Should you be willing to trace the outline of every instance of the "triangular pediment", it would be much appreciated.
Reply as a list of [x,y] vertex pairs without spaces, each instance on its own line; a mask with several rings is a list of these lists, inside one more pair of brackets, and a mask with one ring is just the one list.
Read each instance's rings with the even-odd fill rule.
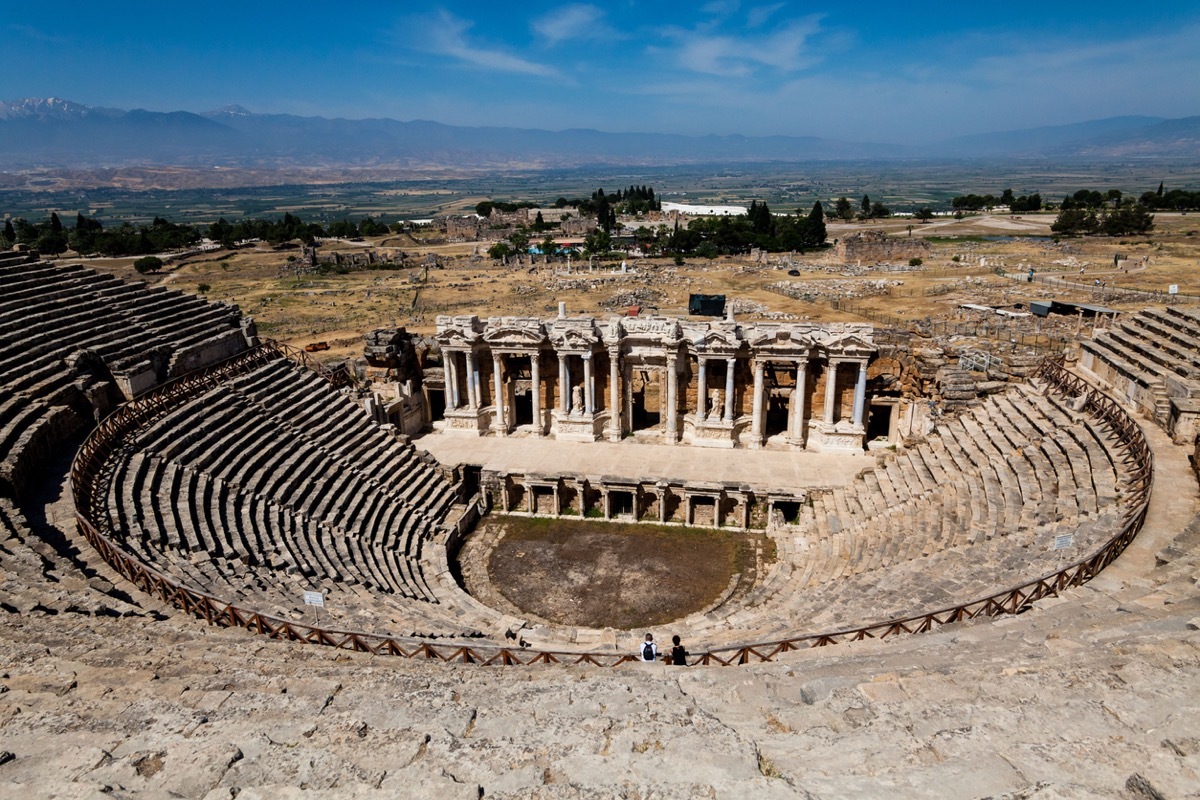
[[729,331],[709,330],[703,335],[703,340],[706,345],[719,345],[736,348],[740,345],[740,341],[737,337],[735,333]]
[[711,353],[733,354],[741,348],[743,342],[734,331],[713,330],[711,329],[692,340],[692,344],[699,350]]
[[854,333],[847,333],[830,337],[821,341],[821,347],[831,355],[853,355],[860,356],[869,355],[877,351],[876,345]]
[[815,344],[810,334],[796,332],[786,328],[775,330],[763,332],[750,340],[751,346],[756,349],[782,349],[793,350],[810,348]]
[[485,332],[484,339],[490,344],[501,344],[535,346],[546,341],[546,336],[541,330],[528,327],[501,327],[496,329],[490,329]]
[[443,346],[469,346],[474,342],[478,340],[478,336],[474,332],[469,336],[462,329],[456,328],[453,328],[436,333],[435,339]]
[[586,331],[572,328],[568,328],[551,333],[551,341],[555,347],[565,349],[591,349],[599,340],[595,332],[590,330]]

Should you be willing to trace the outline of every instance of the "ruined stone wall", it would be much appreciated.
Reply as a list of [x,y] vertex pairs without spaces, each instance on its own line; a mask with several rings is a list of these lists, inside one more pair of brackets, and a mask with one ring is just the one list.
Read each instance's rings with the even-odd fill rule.
[[914,257],[927,258],[931,251],[929,242],[919,237],[889,237],[881,231],[869,230],[847,235],[837,240],[834,249],[835,257],[845,263],[873,263],[906,261]]

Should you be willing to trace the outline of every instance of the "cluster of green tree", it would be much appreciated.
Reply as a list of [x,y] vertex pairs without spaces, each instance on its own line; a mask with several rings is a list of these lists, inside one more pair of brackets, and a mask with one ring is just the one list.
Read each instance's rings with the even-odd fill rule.
[[531,247],[536,247],[538,253],[550,256],[562,254],[563,250],[551,235],[546,235],[541,242],[534,243],[529,235],[529,231],[522,227],[511,233],[507,238],[496,243],[489,248],[488,253],[491,258],[499,260],[511,256],[530,253]]
[[105,256],[141,255],[184,248],[196,244],[201,237],[198,230],[192,226],[176,224],[156,216],[150,225],[134,226],[127,222],[113,228],[105,228],[99,220],[77,214],[74,228],[69,229],[64,226],[57,214],[53,213],[44,221],[36,224],[20,218],[6,222],[2,236],[9,243],[25,244],[45,254],[56,255],[71,249],[84,254],[98,253]]
[[69,236],[57,214],[52,212],[46,220],[40,223],[32,223],[22,218],[6,219],[2,235],[6,245],[22,244],[36,249],[43,253],[53,255],[63,252],[69,248],[68,240]]
[[603,188],[597,189],[590,198],[567,201],[578,209],[581,215],[595,217],[599,226],[609,233],[615,228],[617,214],[635,215],[651,211],[661,211],[661,204],[651,186],[631,186],[627,188],[608,195]]
[[[553,222],[549,222],[545,221],[542,212],[539,210],[536,215],[535,219],[531,226],[531,230],[536,233],[540,233],[561,227],[561,222],[557,221]],[[568,219],[571,215],[568,211],[562,215],[562,219]]]
[[164,266],[164,262],[156,256],[147,255],[135,260],[133,264],[135,270],[140,274],[144,274],[152,272],[158,272]]
[[1193,192],[1179,189],[1173,189],[1164,193],[1164,185],[1161,181],[1157,191],[1148,191],[1143,193],[1138,202],[1152,210],[1164,210],[1185,211],[1200,210],[1200,191]]
[[990,210],[998,205],[1007,206],[1012,212],[1019,213],[1041,211],[1043,203],[1040,193],[1035,193],[1028,195],[1015,196],[1011,188],[1004,190],[999,198],[991,194],[982,195],[970,194],[954,197],[951,202],[952,208],[957,211],[977,211],[985,209]]
[[1106,204],[1114,207],[1121,204],[1123,200],[1123,193],[1118,189],[1110,189],[1106,194],[1093,190],[1081,189],[1071,195],[1067,195],[1060,204],[1060,210],[1075,210],[1079,209],[1098,210],[1106,206]]
[[879,202],[872,202],[868,195],[864,194],[856,214],[853,204],[844,196],[836,201],[831,218],[846,221],[857,219],[864,220],[887,217],[891,215],[891,210]]
[[[208,227],[208,238],[227,247],[238,241],[257,239],[276,244],[294,240],[300,240],[307,244],[312,244],[316,237],[326,235],[325,231],[320,225],[313,223],[306,223],[300,218],[287,213],[279,220],[254,219],[245,219],[230,223],[222,217]],[[357,235],[357,228],[350,224],[355,232],[349,235]]]
[[1154,228],[1154,219],[1148,208],[1140,203],[1129,200],[1118,200],[1114,203],[1102,208],[1098,212],[1096,208],[1074,206],[1070,208],[1063,207],[1051,227],[1052,231],[1059,234],[1072,236],[1076,235],[1103,234],[1113,236],[1148,234]]
[[754,201],[745,215],[734,217],[713,217],[693,220],[686,230],[676,228],[670,235],[664,247],[667,252],[714,257],[720,254],[744,253],[755,247],[772,252],[798,251],[822,246],[826,240],[825,210],[820,202],[816,202],[808,214],[799,209],[795,215],[776,216],[771,213],[767,204]]
[[[186,248],[198,243],[202,237],[201,231],[193,226],[174,223],[156,216],[150,225],[135,226],[128,222],[107,229],[100,220],[77,214],[74,228],[65,227],[56,213],[52,213],[44,222],[33,223],[21,218],[6,220],[0,239],[8,244],[25,244],[45,254],[56,255],[70,249],[82,254],[99,254],[112,257],[150,254]],[[207,227],[208,239],[227,247],[238,241],[256,239],[275,244],[296,240],[312,245],[317,237],[332,236],[336,237],[379,236],[400,229],[399,223],[390,226],[368,215],[356,223],[348,218],[331,222],[327,230],[318,224],[305,222],[295,215],[286,212],[280,220],[246,219],[231,223],[222,218]]]
[[612,197],[609,201],[615,203],[621,213],[632,215],[661,210],[661,202],[657,200],[653,188],[645,185],[639,186],[630,185],[627,190],[618,190],[613,201]]
[[476,213],[482,217],[490,217],[494,209],[503,213],[512,213],[523,208],[539,208],[538,204],[528,201],[515,202],[495,201],[490,200],[479,202],[476,206]]
[[378,236],[386,235],[390,231],[397,230],[400,225],[396,224],[396,228],[391,228],[386,224],[367,215],[356,224],[349,217],[334,221],[328,225],[325,234],[320,233],[320,226],[316,225],[311,226],[316,230],[315,235],[319,236],[326,235],[338,238],[348,238]]

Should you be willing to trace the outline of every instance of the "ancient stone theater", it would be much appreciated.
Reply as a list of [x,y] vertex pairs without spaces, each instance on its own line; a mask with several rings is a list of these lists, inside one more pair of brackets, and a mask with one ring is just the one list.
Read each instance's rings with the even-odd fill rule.
[[[1063,353],[978,377],[943,344],[865,325],[658,316],[442,317],[426,339],[395,328],[367,333],[364,361],[319,364],[302,351],[264,338],[237,308],[26,253],[4,253],[0,266],[0,797],[301,797],[302,786],[341,791],[350,796],[551,797],[666,796],[1162,797],[1194,796],[1199,770],[1195,704],[1198,552],[1193,379],[1200,367],[1200,312],[1178,305],[1127,315]],[[671,618],[624,628],[552,621],[473,581],[505,518],[570,533],[567,523],[689,534],[698,528],[753,545],[726,589]],[[678,666],[641,662],[647,632],[666,650],[675,635],[687,646]],[[598,571],[585,564],[559,576],[585,595]],[[618,575],[653,590],[656,576]],[[484,559],[459,559],[478,544]]]

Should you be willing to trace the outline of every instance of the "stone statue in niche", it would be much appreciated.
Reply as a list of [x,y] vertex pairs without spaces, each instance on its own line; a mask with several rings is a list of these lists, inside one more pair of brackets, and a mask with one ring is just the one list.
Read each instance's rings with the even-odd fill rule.
[[582,414],[584,410],[582,395],[582,385],[575,385],[571,391],[571,413],[575,415]]
[[722,417],[723,411],[722,390],[715,388],[710,391],[710,408],[708,418],[711,421],[720,421]]

